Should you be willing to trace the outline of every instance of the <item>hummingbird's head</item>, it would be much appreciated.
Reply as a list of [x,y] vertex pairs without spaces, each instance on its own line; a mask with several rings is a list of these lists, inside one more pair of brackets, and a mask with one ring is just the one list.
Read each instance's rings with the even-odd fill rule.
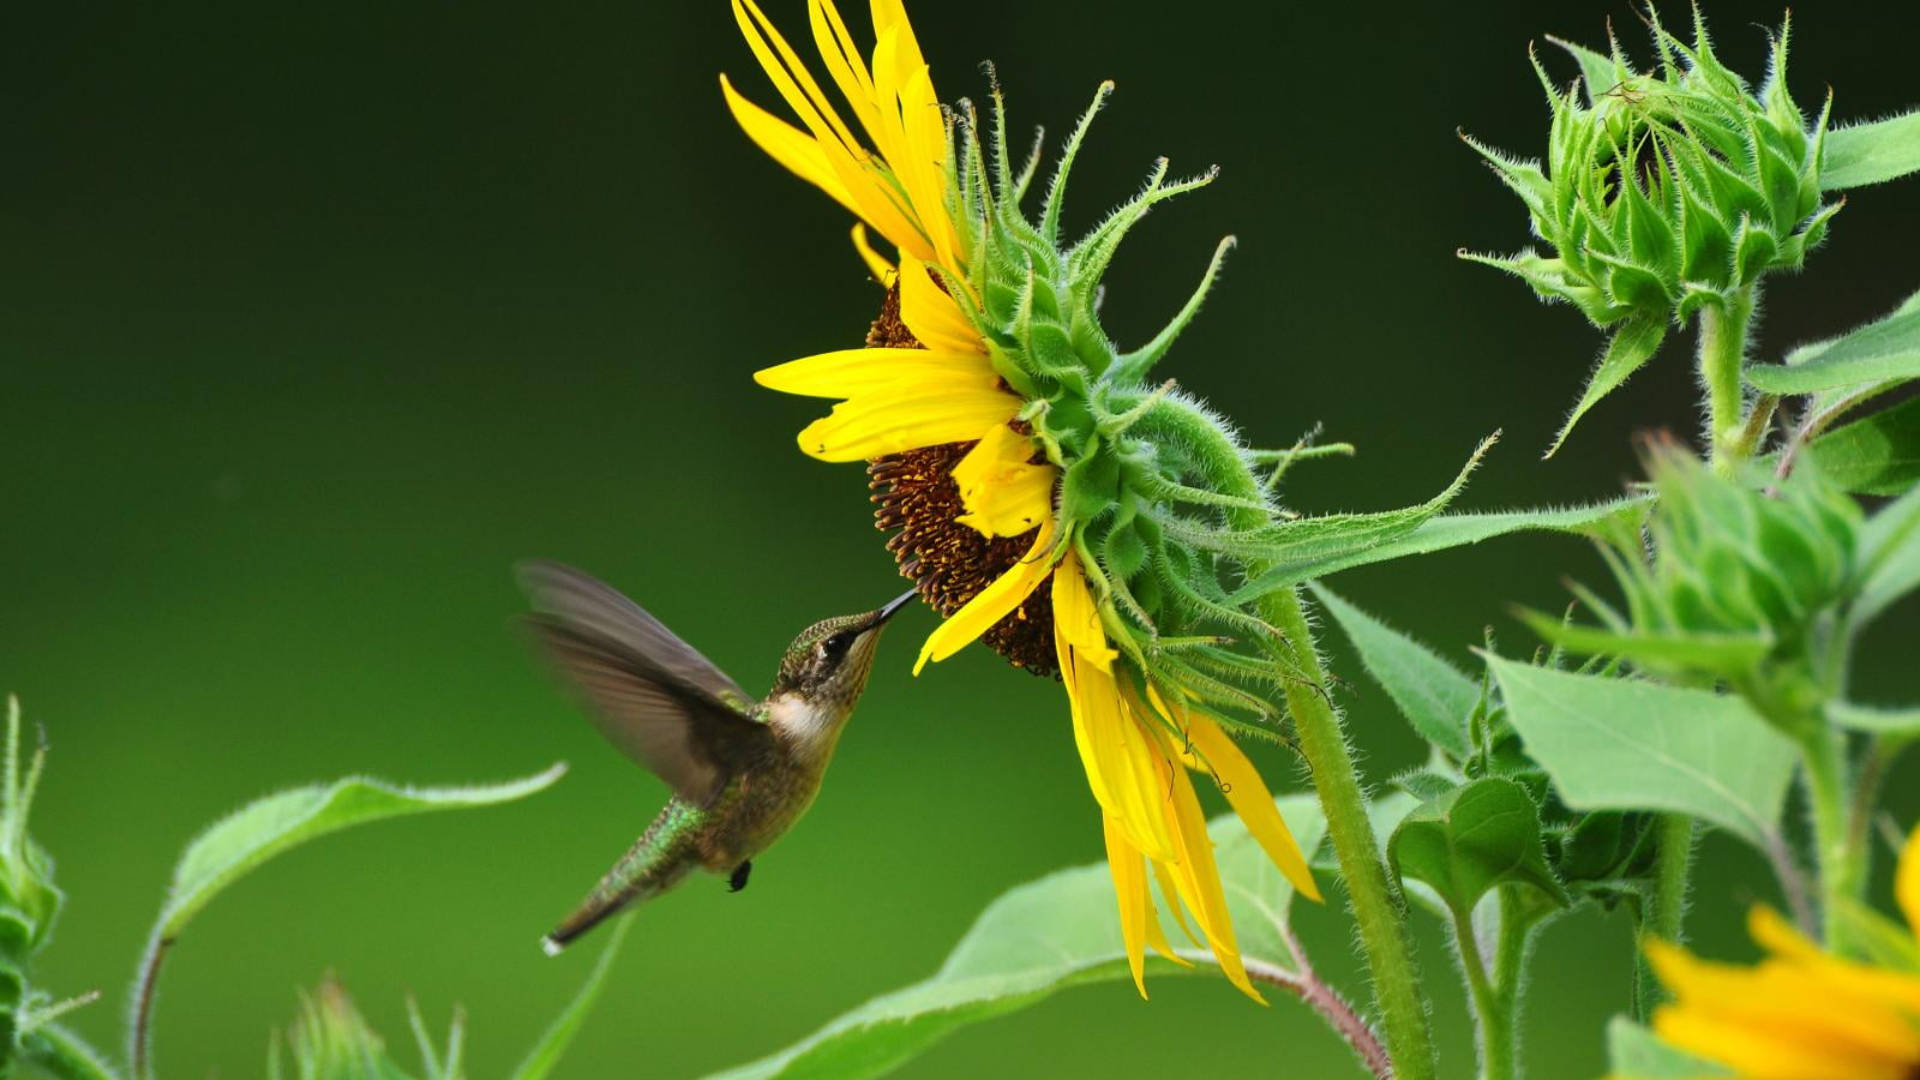
[[878,639],[887,621],[917,594],[912,590],[874,611],[824,620],[807,628],[794,641],[785,654],[768,700],[797,699],[820,711],[845,715],[857,700],[868,680]]

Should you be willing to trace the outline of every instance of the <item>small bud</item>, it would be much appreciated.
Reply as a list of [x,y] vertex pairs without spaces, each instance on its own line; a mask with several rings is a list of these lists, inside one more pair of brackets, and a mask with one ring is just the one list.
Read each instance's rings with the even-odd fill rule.
[[1460,256],[1506,271],[1526,281],[1543,300],[1571,302],[1601,329],[1623,324],[1568,425],[1655,353],[1669,326],[1686,324],[1701,310],[1749,311],[1756,285],[1768,272],[1799,269],[1843,203],[1823,203],[1820,175],[1831,102],[1810,125],[1786,87],[1787,24],[1774,36],[1770,74],[1758,93],[1718,61],[1697,10],[1691,45],[1651,20],[1659,60],[1653,72],[1638,73],[1613,41],[1608,55],[1555,40],[1578,61],[1583,75],[1562,90],[1536,58],[1532,59],[1552,112],[1544,159],[1523,161],[1462,136],[1526,206],[1532,231],[1549,249],[1498,257],[1462,251]]

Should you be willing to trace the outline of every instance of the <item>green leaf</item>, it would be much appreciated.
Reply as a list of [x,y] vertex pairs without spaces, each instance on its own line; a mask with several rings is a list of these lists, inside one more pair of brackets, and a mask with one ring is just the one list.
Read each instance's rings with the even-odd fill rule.
[[1582,416],[1606,395],[1621,385],[1656,353],[1667,332],[1667,321],[1664,310],[1659,314],[1638,313],[1632,316],[1613,335],[1583,394],[1544,455],[1548,459],[1555,454]]
[[1482,896],[1496,886],[1509,883],[1528,884],[1555,901],[1564,902],[1565,894],[1546,861],[1537,806],[1520,785],[1504,778],[1485,777],[1454,789],[1417,807],[1400,822],[1388,844],[1388,855],[1397,875],[1426,883],[1439,893],[1460,917],[1468,917]]
[[1767,725],[1740,700],[1703,691],[1663,686],[1644,681],[1557,672],[1489,655],[1488,662],[1502,690],[1511,722],[1534,758],[1548,771],[1567,806],[1576,810],[1659,810],[1685,813],[1720,826],[1764,850],[1776,830],[1797,758],[1793,743]]
[[1774,644],[1770,639],[1756,635],[1735,635],[1617,631],[1572,624],[1538,611],[1519,609],[1518,616],[1543,639],[1576,654],[1619,656],[1646,670],[1665,672],[1707,671],[1729,676],[1747,673],[1763,660]]
[[1638,514],[1648,504],[1645,498],[1635,497],[1597,504],[1561,509],[1544,509],[1439,515],[1402,534],[1373,543],[1358,543],[1317,553],[1311,557],[1282,562],[1232,594],[1228,601],[1236,604],[1277,589],[1322,578],[1347,569],[1469,545],[1508,534],[1527,531],[1578,532],[1617,515]]
[[1813,441],[1814,460],[1821,473],[1842,490],[1854,493],[1885,496],[1900,495],[1920,483],[1920,398],[1916,398],[1830,431]]
[[[934,976],[920,983],[871,1000],[778,1054],[713,1076],[712,1080],[763,1080],[778,1077],[830,1077],[851,1080],[884,1075],[958,1028],[1030,1006],[1069,986],[1129,979],[1110,874],[1104,863],[1060,871],[1007,892],[987,908]],[[1274,922],[1285,919],[1294,891],[1235,817],[1225,815],[1208,825],[1242,954],[1287,967],[1292,955]],[[1317,848],[1324,832],[1316,797],[1301,794],[1276,800],[1304,851]],[[1156,959],[1148,961],[1156,977],[1182,972],[1204,973],[1206,968],[1180,968]]]
[[1915,488],[1880,509],[1861,527],[1858,551],[1862,581],[1850,616],[1857,627],[1865,624],[1898,599],[1920,586],[1920,488]]
[[1823,190],[1831,191],[1880,183],[1920,170],[1920,109],[1902,115],[1868,123],[1857,124],[1832,130],[1827,136],[1825,159],[1819,178]]
[[1920,736],[1920,708],[1886,709],[1840,701],[1834,701],[1827,704],[1826,713],[1831,723],[1844,728],[1878,734],[1905,737]]
[[552,785],[566,770],[560,763],[541,773],[494,785],[440,788],[407,788],[359,777],[288,790],[256,800],[206,829],[186,849],[176,867],[167,898],[152,932],[135,991],[136,1011],[130,1033],[130,1054],[136,1078],[151,1076],[147,1023],[161,961],[194,916],[223,890],[271,858],[312,839],[359,824],[409,814],[493,805],[527,797]]
[[155,932],[163,939],[174,939],[206,904],[233,882],[276,855],[322,835],[367,822],[415,813],[492,805],[524,798],[547,788],[565,772],[564,765],[556,765],[541,773],[496,785],[440,788],[407,788],[362,778],[348,778],[326,785],[314,785],[285,791],[254,801],[208,828],[188,846],[176,867],[169,894]]
[[549,1027],[511,1075],[511,1080],[544,1080],[556,1065],[585,1021],[602,989],[608,974],[632,923],[633,915],[629,913],[618,920],[587,978],[573,999]]
[[1920,293],[1914,294],[1888,316],[1834,338],[1792,350],[1782,365],[1759,365],[1747,368],[1746,379],[1755,388],[1770,394],[1804,394],[1866,384],[1902,381],[1920,377]]
[[1479,684],[1420,643],[1396,631],[1317,583],[1312,590],[1353,643],[1369,675],[1380,684],[1416,732],[1458,761],[1467,757],[1471,750],[1466,724],[1481,695]]
[[1607,1031],[1611,1075],[1628,1080],[1696,1080],[1708,1077],[1732,1076],[1732,1072],[1662,1042],[1653,1032],[1623,1016],[1616,1016],[1610,1021]]

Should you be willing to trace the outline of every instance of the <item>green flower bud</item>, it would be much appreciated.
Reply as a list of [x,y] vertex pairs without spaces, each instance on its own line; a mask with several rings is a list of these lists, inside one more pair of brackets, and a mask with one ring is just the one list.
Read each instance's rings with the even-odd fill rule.
[[1717,60],[1697,9],[1693,44],[1688,45],[1655,21],[1652,30],[1661,61],[1655,74],[1633,70],[1615,40],[1607,57],[1569,43],[1559,43],[1581,63],[1583,78],[1562,92],[1534,59],[1553,112],[1545,163],[1515,160],[1468,139],[1526,204],[1534,233],[1553,249],[1549,257],[1529,251],[1505,259],[1468,256],[1523,276],[1544,298],[1568,300],[1603,328],[1638,313],[1685,321],[1702,305],[1723,303],[1771,270],[1799,268],[1841,203],[1822,204],[1819,176],[1830,107],[1823,108],[1811,131],[1786,86],[1787,23],[1775,35],[1769,77],[1758,92]]
[[1653,556],[1639,582],[1641,595],[1633,597],[1636,627],[1663,633],[1760,636],[1776,644],[1776,652],[1796,652],[1817,617],[1843,597],[1851,575],[1859,511],[1852,501],[1819,481],[1814,470],[1800,469],[1773,498],[1721,477],[1673,444],[1657,444],[1648,455],[1648,468],[1661,499],[1649,525]]
[[1764,274],[1800,268],[1843,203],[1823,203],[1820,175],[1831,106],[1830,98],[1811,127],[1786,87],[1787,22],[1774,37],[1769,75],[1758,92],[1717,60],[1697,8],[1691,45],[1651,20],[1659,62],[1652,73],[1636,72],[1614,40],[1607,56],[1567,42],[1556,42],[1579,61],[1583,77],[1561,91],[1533,58],[1553,114],[1544,160],[1517,159],[1465,138],[1526,205],[1533,234],[1549,249],[1544,254],[1531,248],[1510,256],[1459,254],[1521,277],[1543,300],[1571,302],[1599,328],[1618,327],[1585,394],[1559,436],[1562,441],[1579,416],[1654,355],[1668,331],[1705,311],[1744,326]]
[[1581,591],[1607,628],[1579,628],[1534,615],[1527,620],[1545,635],[1577,651],[1618,655],[1642,668],[1685,682],[1725,683],[1766,706],[1768,716],[1804,715],[1824,698],[1817,659],[1856,580],[1860,508],[1810,467],[1799,468],[1775,490],[1761,491],[1714,471],[1676,443],[1654,442],[1646,453],[1647,470],[1659,499],[1643,532],[1630,524],[1618,527],[1599,548],[1625,592],[1627,612],[1618,613]]

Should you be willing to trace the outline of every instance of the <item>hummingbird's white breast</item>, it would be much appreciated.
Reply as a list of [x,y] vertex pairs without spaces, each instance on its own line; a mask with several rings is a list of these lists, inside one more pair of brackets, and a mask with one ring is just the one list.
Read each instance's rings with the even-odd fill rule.
[[796,693],[784,693],[768,701],[768,723],[799,755],[809,760],[818,761],[831,755],[840,733],[844,712],[809,700]]

